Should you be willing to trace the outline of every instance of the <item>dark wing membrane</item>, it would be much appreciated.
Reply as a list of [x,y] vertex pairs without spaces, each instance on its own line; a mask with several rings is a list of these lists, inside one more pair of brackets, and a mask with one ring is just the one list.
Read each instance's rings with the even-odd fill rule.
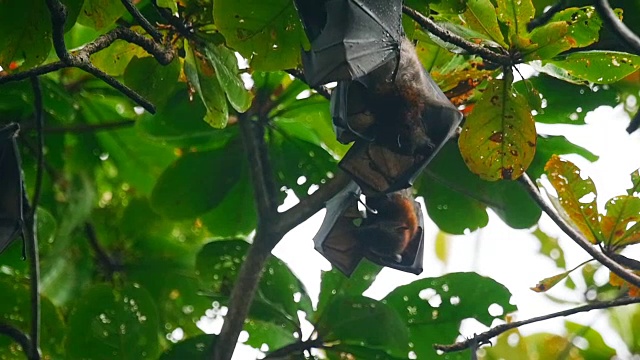
[[[311,50],[303,53],[302,58],[306,81],[312,86],[340,80],[349,80],[361,77],[369,73],[386,62],[398,56],[402,36],[401,15],[402,0],[346,0],[310,1],[296,0],[296,5],[308,36],[311,42]],[[319,3],[325,3],[325,12],[320,11]]]
[[21,232],[23,220],[23,181],[19,155],[14,135],[17,133],[18,128],[17,124],[9,124],[7,127],[0,129],[0,253],[6,249]]
[[371,130],[371,126],[375,120],[366,105],[368,94],[366,87],[361,82],[357,81],[346,80],[339,82],[332,92],[331,97],[330,109],[332,116],[335,133],[338,141],[344,144],[350,143],[358,139],[364,139],[369,141],[373,141],[375,137]]
[[363,217],[358,210],[357,205],[360,189],[354,182],[350,182],[346,187],[326,204],[326,214],[322,224],[318,232],[314,238],[315,249],[319,252],[334,266],[346,275],[350,276],[356,268],[363,257],[363,251],[356,236],[357,227],[353,221]]
[[424,250],[424,218],[419,204],[414,201],[414,207],[418,216],[419,224],[419,229],[405,250],[401,255],[402,260],[398,262],[392,260],[387,257],[383,257],[369,251],[365,255],[366,258],[379,265],[388,267],[418,275],[423,272]]

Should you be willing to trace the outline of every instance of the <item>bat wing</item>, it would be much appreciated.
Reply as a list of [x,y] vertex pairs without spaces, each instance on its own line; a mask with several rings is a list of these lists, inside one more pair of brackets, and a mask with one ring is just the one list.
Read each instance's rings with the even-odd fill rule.
[[23,221],[23,179],[20,164],[20,158],[15,139],[15,135],[19,129],[18,124],[10,124],[0,130],[0,253],[4,251],[17,237],[21,232]]
[[[397,153],[352,131],[353,126],[349,127],[355,117],[350,115],[351,111],[348,107],[359,104],[360,98],[355,96],[350,102],[354,92],[344,91],[335,96],[347,96],[346,100],[339,102],[332,110],[339,116],[334,115],[334,125],[337,130],[342,129],[342,136],[346,138],[351,135],[359,138],[346,154],[339,165],[344,170],[359,184],[366,196],[382,193],[389,193],[410,187],[418,176],[447,141],[451,138],[462,121],[463,115],[448,99],[427,73],[427,85],[430,90],[431,97],[426,100],[426,105],[422,115],[422,120],[427,135],[434,146],[424,151],[411,155]],[[361,111],[358,107],[352,111]],[[346,105],[347,109],[339,108]]]
[[372,114],[367,107],[367,102],[368,93],[364,84],[358,81],[345,80],[338,82],[337,86],[332,90],[331,97],[330,110],[332,115],[334,128],[336,135],[338,141],[344,144],[350,143],[358,139],[373,140],[375,136],[371,132],[372,128],[371,126],[375,120]]
[[418,230],[405,250],[401,255],[403,261],[399,262],[396,262],[388,258],[382,257],[370,251],[365,254],[366,258],[375,263],[380,265],[411,273],[418,275],[423,272],[424,246],[424,218],[419,204],[414,201],[414,206],[418,215],[419,225]]
[[[401,13],[402,0],[296,0],[295,3],[307,34],[311,42],[311,50],[302,54],[302,59],[306,80],[312,86],[340,80],[350,80],[364,76],[391,59],[397,58],[402,36]],[[323,12],[320,3],[324,4]]]
[[349,277],[353,272],[363,257],[363,251],[356,236],[357,227],[354,223],[354,220],[362,218],[362,214],[358,211],[357,206],[358,197],[360,194],[360,189],[354,182],[350,182],[350,184],[333,198],[326,203],[326,214],[322,224],[318,232],[314,237],[315,249],[323,255],[334,266]]

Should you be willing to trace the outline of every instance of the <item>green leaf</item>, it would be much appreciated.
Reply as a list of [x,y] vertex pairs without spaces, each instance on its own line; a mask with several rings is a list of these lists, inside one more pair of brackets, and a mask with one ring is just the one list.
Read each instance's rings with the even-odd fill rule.
[[571,142],[563,136],[557,136],[539,135],[538,137],[536,154],[532,163],[527,173],[534,178],[539,178],[544,172],[544,165],[550,160],[553,155],[576,154],[581,156],[587,160],[592,162],[597,161],[599,157],[588,150]]
[[[248,173],[248,167],[243,163],[244,168],[244,173],[239,180],[230,190],[223,200],[212,210],[206,213],[201,216],[202,223],[206,226],[210,233],[217,237],[233,237],[241,235],[247,235],[255,229],[257,225],[257,214],[255,205],[253,188]],[[233,222],[228,220],[233,218]]]
[[640,68],[640,56],[622,52],[608,51],[583,51],[557,57],[552,60],[545,61],[540,64],[534,64],[536,69],[543,72],[560,79],[578,84],[590,82],[600,84],[608,84],[616,82],[636,71]]
[[237,112],[244,112],[251,106],[252,96],[250,92],[245,89],[244,84],[238,73],[238,62],[235,56],[234,52],[223,46],[205,46],[205,53],[207,58],[215,70],[217,78],[222,88],[225,92],[230,103]]
[[492,182],[483,180],[469,171],[463,161],[459,151],[453,142],[449,142],[441,150],[431,163],[417,184],[418,194],[424,196],[427,210],[429,215],[442,230],[454,234],[462,234],[487,225],[488,217],[485,208],[488,206],[510,226],[514,228],[527,228],[536,224],[542,211],[518,183],[506,181]]
[[[383,302],[395,309],[403,319],[410,332],[410,340],[414,346],[411,350],[415,353],[418,359],[427,359],[436,358],[436,352],[431,345],[437,343],[453,343],[459,334],[459,329],[461,321],[468,318],[473,318],[487,326],[495,319],[517,310],[515,305],[510,304],[511,295],[507,288],[491,279],[474,273],[451,273],[442,277],[421,279],[397,288],[384,298]],[[502,309],[501,315],[491,315],[488,308],[493,305]]]
[[463,12],[466,8],[468,0],[427,0],[429,8],[434,10],[439,13],[452,14],[458,14]]
[[597,206],[597,192],[593,181],[589,178],[583,179],[580,174],[580,170],[572,163],[561,159],[554,155],[549,161],[545,167],[545,171],[549,180],[558,194],[559,204],[561,208],[557,210],[567,215],[571,219],[571,223],[592,243],[597,243],[601,241],[602,237],[602,232],[599,221],[599,216]]
[[336,341],[342,344],[350,344],[364,346],[371,349],[385,350],[390,356],[405,357],[409,350],[409,335],[405,324],[395,309],[384,303],[362,296],[334,295],[334,299],[327,305],[317,323],[316,328],[319,337],[328,342]]
[[598,41],[599,37],[599,32],[602,26],[602,22],[594,8],[591,6],[580,8],[569,8],[559,12],[553,16],[550,22],[533,30],[530,37],[533,42],[533,51],[524,54],[524,60],[528,61],[540,59],[549,59],[563,52],[572,48],[586,47]]
[[300,63],[300,49],[305,37],[301,27],[297,13],[292,2],[288,0],[275,0],[267,2],[256,2],[252,0],[220,0],[214,2],[213,12],[216,26],[225,38],[229,46],[239,52],[250,61],[251,66],[254,70],[267,71],[295,68]]
[[202,121],[206,113],[206,109],[201,101],[189,99],[186,86],[178,86],[177,90],[169,99],[164,107],[160,108],[155,116],[145,112],[136,122],[136,128],[146,137],[155,142],[182,148],[204,150],[223,146],[231,139],[237,135],[237,129],[216,129]]
[[125,84],[153,103],[157,106],[162,106],[172,94],[177,84],[181,69],[180,62],[176,59],[166,66],[162,65],[151,56],[141,58],[137,57],[133,57],[127,66],[124,72],[124,78]]
[[543,254],[553,260],[558,268],[565,269],[566,267],[566,263],[563,250],[560,246],[558,242],[558,238],[551,236],[544,232],[538,227],[531,233],[540,243],[539,253]]
[[204,360],[209,359],[216,342],[217,336],[203,334],[198,336],[190,338],[175,344],[160,356],[159,360],[183,360],[187,359],[192,360]]
[[496,0],[497,5],[496,9],[498,20],[507,27],[508,31],[507,41],[512,47],[521,48],[525,48],[531,41],[525,38],[528,36],[527,25],[534,18],[535,10],[531,1],[532,0]]
[[116,40],[115,42],[105,49],[91,55],[91,61],[95,66],[109,75],[114,76],[118,76],[123,75],[132,58],[136,57],[141,58],[149,55],[140,46],[123,40]]
[[[618,104],[618,97],[617,92],[613,89],[602,87],[590,87],[582,85],[578,85],[568,82],[560,80],[544,74],[529,79],[530,83],[542,96],[545,106],[535,114],[534,118],[536,122],[553,124],[557,123],[582,125],[587,114],[600,106],[606,105],[614,107]],[[518,82],[513,85],[519,93],[524,93],[529,91],[523,82]]]
[[[299,309],[309,314],[313,313],[310,297],[302,284],[282,261],[276,258],[271,258],[267,263],[258,291],[257,300],[252,307],[250,314],[253,319],[272,322],[293,331],[297,330],[299,326],[298,313]],[[211,242],[205,245],[198,254],[196,260],[196,268],[204,289],[216,296],[226,297],[230,295],[231,288],[250,245],[246,242],[241,240],[220,240]]]
[[147,291],[135,285],[126,285],[120,291],[105,284],[97,284],[87,290],[78,300],[70,315],[65,346],[69,359],[135,359],[152,358],[157,356],[159,350],[158,337],[159,322],[156,307]]
[[243,160],[243,154],[237,142],[225,147],[208,151],[189,152],[181,156],[160,175],[151,195],[151,202],[154,209],[159,213],[171,219],[187,219],[196,217],[209,211],[220,204],[240,178],[241,168],[236,165]]
[[116,2],[109,0],[85,0],[82,9],[78,18],[78,22],[81,24],[95,29],[101,31],[113,25],[126,11],[125,7],[123,6],[121,2]]
[[178,12],[178,7],[176,1],[177,0],[157,0],[157,6],[161,8],[166,8],[170,9],[172,14],[174,14]]
[[526,99],[521,95],[513,91],[511,83],[508,79],[491,81],[488,87],[474,107],[463,126],[459,141],[460,150],[464,160],[470,170],[484,179],[492,181],[503,179],[509,180],[518,178],[528,167],[534,157],[536,138],[535,123]]
[[616,350],[606,344],[601,334],[590,326],[583,325],[565,320],[565,328],[568,333],[574,336],[578,336],[586,341],[588,345],[587,345],[585,350],[581,347],[577,347],[584,359],[595,360],[605,360],[614,358],[617,354]]
[[374,360],[402,360],[407,358],[406,355],[397,357],[389,355],[389,353],[380,349],[372,349],[371,347],[340,343],[329,347],[325,347],[324,350],[330,360],[341,360],[347,358]]
[[541,280],[533,287],[530,289],[536,292],[545,292],[552,288],[569,275],[571,271],[576,270],[574,269],[567,271],[561,273]]
[[190,84],[199,96],[207,111],[204,120],[210,125],[215,128],[224,128],[228,121],[228,108],[224,92],[216,76],[213,68],[206,60],[201,58],[187,45],[185,48],[187,54],[184,65],[184,71]]
[[361,261],[351,276],[349,278],[335,268],[330,271],[323,271],[321,277],[321,286],[316,314],[322,314],[326,306],[335,299],[335,295],[340,295],[359,296],[370,287],[375,280],[377,275],[382,269],[382,267],[369,261]]
[[[16,277],[11,277],[2,273],[0,276],[0,292],[3,297],[0,303],[0,322],[12,325],[26,334],[30,334],[31,311],[30,304],[30,293],[29,288],[24,281],[17,281]],[[62,332],[65,327],[62,316],[48,298],[41,296],[41,339],[40,343],[43,354],[43,358],[50,357],[56,359],[64,359],[63,338]],[[0,336],[0,358],[7,359],[23,358],[24,354],[22,350],[18,349],[13,340],[6,336]]]
[[6,71],[12,71],[16,68],[20,71],[28,70],[44,62],[48,55],[51,48],[52,40],[50,14],[45,2],[37,0],[27,0],[23,1],[11,1],[3,2],[0,14],[0,56],[0,66]]
[[469,0],[467,3],[467,9],[463,15],[466,23],[465,25],[478,32],[486,35],[490,39],[504,47],[508,47],[503,36],[497,21],[496,9],[493,5],[490,0]]
[[610,315],[610,322],[614,330],[619,334],[631,353],[640,353],[640,305],[636,304],[632,305],[612,308],[609,313]]

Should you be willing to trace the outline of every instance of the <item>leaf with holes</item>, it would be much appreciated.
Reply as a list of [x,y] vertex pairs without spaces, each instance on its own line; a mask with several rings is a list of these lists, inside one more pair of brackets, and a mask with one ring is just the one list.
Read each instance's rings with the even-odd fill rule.
[[574,48],[585,47],[594,43],[599,40],[599,32],[602,26],[602,21],[595,10],[591,5],[583,8],[569,8],[555,14],[549,23],[534,29],[531,33],[530,37],[533,42],[532,51],[525,51],[522,58],[526,61],[542,59],[549,59],[567,50]]
[[585,148],[572,143],[565,136],[560,136],[538,135],[536,154],[527,172],[532,178],[539,178],[544,172],[544,168],[546,164],[553,155],[576,154],[591,162],[597,161],[599,157]]
[[225,38],[229,46],[239,52],[246,58],[250,60],[252,69],[263,71],[281,70],[296,67],[300,61],[300,46],[306,39],[292,1],[288,0],[259,1],[247,0],[216,0],[214,4],[213,13],[216,26]]
[[154,358],[158,355],[159,347],[158,334],[159,324],[156,306],[147,291],[135,285],[126,285],[121,289],[116,289],[106,284],[97,284],[88,289],[77,301],[69,319],[69,325],[65,345],[67,352],[68,359],[86,359],[91,360],[106,359],[135,359]]
[[385,350],[390,356],[406,356],[409,350],[409,337],[408,330],[402,319],[393,307],[379,301],[362,296],[352,295],[335,295],[324,309],[316,325],[317,336],[327,342],[335,342],[346,345],[363,345],[371,349]]
[[507,288],[492,279],[471,272],[467,273],[452,273],[436,278],[425,278],[397,288],[384,298],[382,302],[393,307],[400,314],[409,330],[410,340],[414,346],[412,350],[416,355],[418,359],[433,359],[437,358],[436,352],[431,345],[435,343],[445,344],[454,342],[459,334],[460,325],[463,319],[474,318],[488,327],[495,319],[517,310],[516,306],[510,303],[511,294]]
[[493,181],[501,179],[516,179],[522,175],[533,159],[535,153],[536,139],[535,123],[526,98],[515,92],[511,86],[509,79],[492,80],[464,124],[459,140],[460,151],[466,164],[470,170],[486,180]]
[[563,80],[579,84],[585,84],[589,82],[600,84],[608,84],[616,82],[636,71],[640,68],[640,56],[623,52],[609,51],[581,51],[557,57],[551,60],[544,61],[540,63],[532,62],[534,69]]
[[553,203],[557,210],[567,215],[572,225],[586,238],[591,242],[595,244],[602,240],[602,231],[600,226],[599,217],[597,206],[597,192],[593,181],[589,178],[583,179],[580,173],[580,169],[572,163],[561,159],[555,155],[548,161],[545,167],[545,171],[549,180],[556,191],[558,195],[558,204]]
[[605,206],[606,213],[602,217],[600,221],[605,244],[610,247],[617,249],[640,242],[640,198],[637,197],[640,191],[640,171],[636,170],[631,175],[632,187],[627,190],[628,195],[617,196],[609,200]]
[[382,267],[369,261],[361,261],[351,276],[347,277],[335,268],[330,271],[323,271],[321,277],[321,286],[316,314],[322,314],[327,304],[331,302],[336,295],[360,295],[369,288],[376,278]]

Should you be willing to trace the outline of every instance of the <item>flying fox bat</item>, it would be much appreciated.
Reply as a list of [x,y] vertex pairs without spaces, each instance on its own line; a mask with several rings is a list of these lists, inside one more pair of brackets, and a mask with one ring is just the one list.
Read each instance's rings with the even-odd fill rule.
[[383,195],[366,198],[366,212],[358,211],[358,203],[361,192],[356,182],[352,182],[326,204],[327,214],[318,232],[314,238],[315,248],[337,268],[347,276],[351,275],[363,257],[377,264],[416,274],[422,273],[424,245],[422,212],[409,190],[405,190]]
[[23,222],[23,178],[20,163],[20,159],[15,137],[19,129],[18,124],[12,123],[0,128],[0,254],[21,234]]
[[338,140],[344,143],[355,142],[340,164],[362,188],[366,195],[383,194],[400,190],[408,187],[446,141],[452,136],[462,119],[462,114],[449,101],[422,66],[410,41],[404,37],[401,24],[402,0],[294,0],[311,45],[310,51],[303,52],[303,66],[306,79],[311,85],[339,81],[331,96],[331,111]]

